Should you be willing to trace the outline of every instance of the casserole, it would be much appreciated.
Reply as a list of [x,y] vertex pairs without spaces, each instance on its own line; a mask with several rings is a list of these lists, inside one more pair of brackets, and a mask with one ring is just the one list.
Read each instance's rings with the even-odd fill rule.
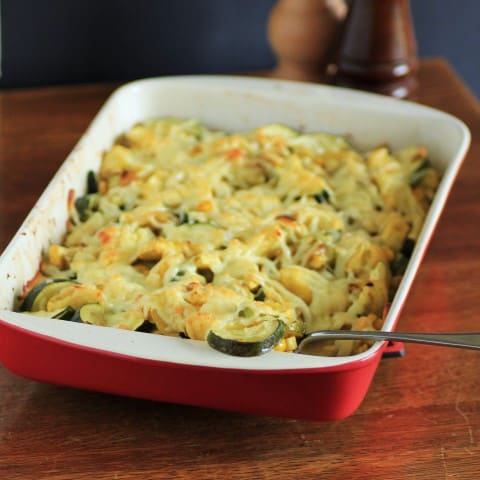
[[[39,380],[146,398],[264,414],[321,420],[341,418],[353,412],[364,397],[384,347],[380,343],[363,353],[349,357],[325,358],[274,352],[259,358],[233,358],[211,350],[202,342],[82,325],[16,314],[12,312],[23,286],[36,272],[42,251],[61,238],[68,215],[65,207],[70,189],[81,194],[87,170],[98,170],[102,154],[118,135],[145,118],[169,115],[198,118],[212,128],[237,131],[268,123],[280,122],[304,131],[324,131],[347,135],[358,149],[367,149],[387,141],[393,149],[415,144],[426,145],[436,168],[442,172],[442,179],[405,274],[386,317],[384,328],[392,329],[404,304],[409,288],[468,146],[469,133],[461,122],[443,113],[417,105],[384,97],[337,88],[282,81],[221,77],[176,77],[140,81],[124,86],[112,95],[56,175],[1,258],[0,269],[3,288],[0,299],[0,360],[13,372]],[[25,356],[24,351],[34,351],[35,355]]]

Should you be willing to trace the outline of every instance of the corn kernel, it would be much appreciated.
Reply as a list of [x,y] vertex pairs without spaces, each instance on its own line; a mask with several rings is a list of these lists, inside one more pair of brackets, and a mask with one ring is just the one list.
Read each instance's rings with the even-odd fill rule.
[[295,351],[297,347],[297,341],[295,336],[291,336],[286,339],[286,350],[289,351]]
[[202,212],[206,212],[211,211],[213,207],[213,203],[209,200],[202,200],[202,201],[198,203],[195,209],[197,211]]
[[274,348],[275,351],[283,352],[287,351],[287,342],[285,338],[283,338]]
[[68,263],[65,256],[67,249],[59,245],[51,245],[48,252],[49,260],[51,264],[61,270],[68,268]]

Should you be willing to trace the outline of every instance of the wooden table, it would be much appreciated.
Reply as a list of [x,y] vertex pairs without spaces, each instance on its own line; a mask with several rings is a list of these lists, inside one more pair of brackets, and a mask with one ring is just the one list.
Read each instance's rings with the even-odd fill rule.
[[[480,477],[480,354],[475,351],[408,345],[406,357],[382,361],[365,401],[354,415],[340,422],[322,423],[260,417],[145,401],[42,384],[19,378],[0,367],[0,478],[5,480],[76,479],[224,479],[312,478],[321,479],[472,479]],[[447,111],[464,120],[472,130],[473,142],[400,321],[400,328],[407,330],[480,330],[480,105],[445,61],[434,59],[423,62],[419,73],[420,87],[418,101]],[[114,86],[93,85],[0,92],[0,250],[4,247],[54,172],[64,159]]]

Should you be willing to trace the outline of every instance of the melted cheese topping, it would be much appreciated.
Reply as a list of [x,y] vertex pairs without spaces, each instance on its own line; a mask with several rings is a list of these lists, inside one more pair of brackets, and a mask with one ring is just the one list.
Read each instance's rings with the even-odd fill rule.
[[[356,151],[343,137],[322,133],[302,133],[281,125],[266,125],[244,134],[213,131],[191,119],[163,118],[143,122],[124,134],[104,156],[98,176],[99,192],[83,196],[83,207],[72,208],[70,224],[62,245],[53,245],[41,266],[44,277],[69,277],[96,292],[95,301],[104,307],[103,325],[135,330],[148,321],[157,333],[172,335],[183,333],[191,338],[204,340],[211,327],[219,323],[233,321],[244,314],[274,315],[286,322],[286,339],[317,329],[379,329],[383,310],[393,294],[401,272],[394,271],[405,250],[405,241],[415,241],[438,182],[438,174],[424,162],[428,154],[424,147],[410,147],[396,153],[383,146],[365,153]],[[351,354],[367,347],[359,342],[339,341],[325,348],[332,354]],[[66,291],[61,306],[72,303]],[[293,349],[296,342],[288,342],[280,348]],[[48,309],[52,311],[60,305],[52,303]],[[86,295],[85,303],[93,301]]]

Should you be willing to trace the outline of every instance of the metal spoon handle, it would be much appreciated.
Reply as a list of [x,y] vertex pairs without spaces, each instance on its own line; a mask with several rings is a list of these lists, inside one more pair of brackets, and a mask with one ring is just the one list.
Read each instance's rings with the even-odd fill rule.
[[471,333],[407,333],[399,332],[373,331],[353,331],[315,331],[308,334],[300,343],[297,352],[301,353],[304,348],[308,345],[310,346],[314,343],[329,339],[365,339],[377,341],[380,340],[388,340],[415,343],[444,346],[455,347],[470,349],[480,349],[480,333],[473,332]]

